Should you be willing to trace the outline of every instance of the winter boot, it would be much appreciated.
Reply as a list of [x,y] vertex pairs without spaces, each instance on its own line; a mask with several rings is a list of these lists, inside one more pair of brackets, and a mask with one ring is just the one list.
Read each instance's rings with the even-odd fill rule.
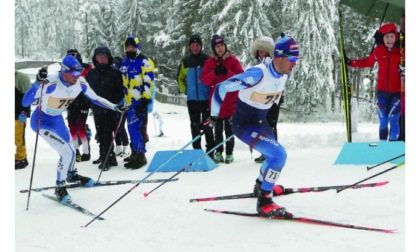
[[70,183],[79,183],[83,186],[86,187],[90,187],[94,185],[94,180],[91,178],[79,175],[77,169],[73,170],[75,171],[70,171],[67,173],[67,177],[66,181]]
[[215,152],[214,162],[217,164],[222,163],[220,162],[224,162],[223,156],[222,153],[218,152]]
[[15,160],[15,170],[18,169],[22,169],[28,166],[28,162],[26,158],[22,160]]
[[[273,190],[273,196],[277,196],[281,195],[285,193],[285,190],[283,186],[281,185],[274,185]],[[262,182],[257,179],[256,178],[256,182],[254,186],[253,192],[254,196],[258,196],[260,189],[261,191],[261,186]]]
[[90,159],[90,154],[83,154],[80,156],[76,157],[76,162],[78,162],[89,161]]
[[104,158],[103,158],[101,155],[98,159],[93,161],[92,163],[94,164],[98,164],[102,163]]
[[261,156],[253,160],[257,163],[263,163],[265,160],[265,158],[262,154]]
[[132,159],[134,152],[133,152],[130,154],[131,155],[123,159],[123,161],[127,163],[128,162]]
[[68,202],[71,198],[66,189],[65,185],[65,181],[56,181],[57,188],[56,186],[55,190],[55,194],[59,202],[64,203]]
[[98,168],[104,170],[102,171],[107,171],[113,166],[118,166],[118,164],[115,153],[113,151],[109,156],[107,160],[105,165],[105,159],[98,167]]
[[225,159],[225,163],[228,164],[232,163],[234,161],[233,154],[227,154]]
[[76,162],[81,156],[80,151],[77,149],[76,152]]
[[270,192],[264,190],[260,190],[257,201],[257,205],[256,209],[258,213],[268,218],[278,216],[286,216],[287,214],[285,208],[280,206],[273,202],[272,197]]
[[124,165],[124,167],[134,169],[138,169],[147,164],[147,160],[144,153],[137,152],[133,152],[132,155],[132,157],[129,162]]

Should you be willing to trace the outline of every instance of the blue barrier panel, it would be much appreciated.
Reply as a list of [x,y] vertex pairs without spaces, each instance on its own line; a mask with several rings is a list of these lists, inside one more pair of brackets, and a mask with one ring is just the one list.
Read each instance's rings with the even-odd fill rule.
[[184,150],[169,162],[160,168],[159,167],[169,159],[173,157],[178,151],[177,150],[161,151],[157,151],[148,167],[147,172],[154,172],[159,168],[157,172],[177,172],[184,168],[188,165],[192,163],[192,165],[187,168],[186,172],[193,171],[210,171],[218,166],[207,154],[206,156],[204,151],[200,149],[195,149],[191,150]]
[[[405,142],[400,141],[384,142],[367,142],[349,143],[345,143],[340,152],[334,164],[343,164],[366,165],[374,165],[399,156],[405,153]],[[405,156],[396,159],[389,162],[393,164],[398,164],[405,161]]]

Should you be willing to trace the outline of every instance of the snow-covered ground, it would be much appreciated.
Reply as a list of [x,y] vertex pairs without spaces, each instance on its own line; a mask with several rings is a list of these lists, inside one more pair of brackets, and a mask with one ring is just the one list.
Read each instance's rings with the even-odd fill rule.
[[[405,166],[374,178],[370,181],[389,181],[388,185],[382,187],[353,190],[298,194],[274,198],[276,202],[284,206],[296,215],[370,227],[397,229],[396,234],[390,234],[290,222],[231,216],[205,212],[204,208],[255,212],[256,199],[248,199],[194,203],[188,202],[191,198],[251,192],[260,166],[253,161],[260,153],[254,152],[252,157],[247,146],[237,139],[234,154],[235,160],[231,165],[223,164],[209,172],[188,172],[178,175],[179,181],[167,183],[145,198],[142,194],[153,189],[159,184],[141,184],[103,214],[104,221],[93,221],[87,228],[81,228],[93,219],[45,198],[38,192],[33,192],[30,197],[29,210],[25,210],[29,194],[23,194],[18,191],[29,187],[36,134],[28,126],[27,135],[28,160],[30,164],[27,168],[15,171],[14,199],[15,231],[15,249],[21,252],[74,251],[259,251],[341,251],[346,252],[361,251],[372,252],[405,251],[406,226],[403,220],[406,216],[405,199]],[[353,183],[393,166],[387,164],[369,171],[362,165],[333,165],[346,139],[343,123],[279,124],[279,140],[285,147],[288,153],[288,160],[278,182],[287,187],[316,186]],[[148,128],[151,139],[147,146],[147,157],[150,164],[155,152],[161,150],[178,150],[191,140],[188,115],[186,107],[157,103],[154,108],[163,116],[165,137],[157,138],[154,117],[150,116]],[[93,212],[100,213],[132,188],[133,184],[92,188],[77,188],[68,190],[73,200]],[[39,137],[32,187],[54,185],[58,155]],[[101,180],[133,179],[140,180],[149,175],[145,168],[138,170],[128,170],[123,167],[123,161],[119,159],[119,166],[102,173]],[[92,140],[92,160],[76,164],[80,174],[97,179],[101,171],[91,161],[98,158],[98,145]],[[353,134],[354,141],[377,141],[377,124],[359,124],[359,132]],[[175,173],[153,173],[149,178],[168,178]],[[94,130],[93,118],[89,117],[88,122]],[[46,193],[53,195],[53,189]]]

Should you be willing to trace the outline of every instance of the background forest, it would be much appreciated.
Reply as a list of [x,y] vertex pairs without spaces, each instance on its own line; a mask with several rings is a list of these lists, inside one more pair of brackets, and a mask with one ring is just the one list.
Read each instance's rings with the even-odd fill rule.
[[[107,45],[115,56],[123,56],[122,43],[127,35],[137,35],[140,39],[143,53],[153,59],[161,77],[175,81],[179,62],[184,55],[188,53],[188,37],[194,33],[200,34],[203,39],[203,49],[206,53],[211,54],[210,41],[212,34],[224,35],[229,50],[238,57],[244,68],[251,66],[253,61],[249,52],[250,45],[258,37],[267,35],[276,40],[282,32],[294,37],[299,42],[301,58],[287,85],[286,102],[282,107],[281,120],[288,121],[338,121],[342,120],[341,91],[338,48],[339,34],[338,0],[290,0],[286,1],[274,0],[139,0],[15,0],[15,55],[17,59],[60,60],[68,48],[73,47],[77,48],[86,61],[91,61],[94,49],[100,45]],[[374,44],[373,35],[380,25],[380,20],[366,17],[355,12],[343,5],[343,23],[344,43],[347,54],[350,58],[360,58],[368,55]],[[354,96],[358,98],[359,110],[359,121],[371,122],[376,120],[375,103],[376,67],[369,69],[349,69],[350,81],[354,87]]]

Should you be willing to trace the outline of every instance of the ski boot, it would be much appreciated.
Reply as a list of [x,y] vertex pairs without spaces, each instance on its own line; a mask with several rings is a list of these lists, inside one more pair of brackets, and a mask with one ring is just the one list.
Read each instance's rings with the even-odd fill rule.
[[272,200],[271,192],[269,192],[264,190],[260,190],[257,201],[257,206],[256,208],[257,212],[263,216],[270,218],[273,217],[283,217],[287,216],[287,212],[286,212],[285,208],[278,205]]
[[67,177],[66,181],[70,183],[79,183],[83,186],[86,187],[90,187],[94,185],[94,180],[91,178],[79,175],[77,171],[77,169],[73,170],[75,171],[70,171],[67,173]]
[[65,185],[65,181],[56,181],[57,188],[56,186],[55,190],[55,194],[59,202],[64,203],[68,202],[71,198],[66,189]]

